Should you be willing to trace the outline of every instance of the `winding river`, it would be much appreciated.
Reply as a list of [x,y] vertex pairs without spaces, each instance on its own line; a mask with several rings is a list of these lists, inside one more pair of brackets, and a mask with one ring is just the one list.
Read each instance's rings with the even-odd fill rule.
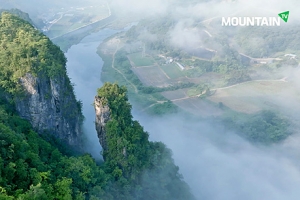
[[79,44],[74,45],[67,51],[65,55],[68,61],[67,64],[67,71],[72,83],[75,84],[74,88],[77,99],[81,100],[83,104],[83,115],[85,116],[85,120],[83,126],[88,146],[87,151],[92,154],[94,158],[101,158],[100,153],[101,149],[95,128],[94,120],[95,118],[95,114],[93,106],[92,106],[97,89],[102,86],[101,78],[101,73],[103,62],[101,58],[96,52],[99,45],[108,37],[123,30],[103,29],[96,33],[93,33],[84,38]]

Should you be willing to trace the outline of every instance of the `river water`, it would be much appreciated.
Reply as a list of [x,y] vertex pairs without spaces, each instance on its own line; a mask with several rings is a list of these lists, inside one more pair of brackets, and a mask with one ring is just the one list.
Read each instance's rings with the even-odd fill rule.
[[78,44],[71,46],[65,54],[68,61],[67,64],[67,71],[72,83],[75,84],[74,88],[77,99],[82,101],[83,105],[83,113],[85,120],[83,126],[85,135],[87,140],[86,143],[88,146],[86,150],[91,153],[94,158],[101,158],[100,153],[101,149],[95,128],[94,120],[95,118],[95,114],[94,107],[92,106],[97,89],[102,86],[101,78],[101,72],[103,64],[103,61],[96,52],[98,47],[105,39],[114,34],[123,30],[103,29],[96,33],[93,33],[86,37]]

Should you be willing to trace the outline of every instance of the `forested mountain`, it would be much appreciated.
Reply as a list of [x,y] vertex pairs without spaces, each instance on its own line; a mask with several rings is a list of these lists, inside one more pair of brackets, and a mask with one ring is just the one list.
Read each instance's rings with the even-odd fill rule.
[[22,118],[29,120],[35,130],[41,133],[47,130],[64,140],[69,144],[79,146],[81,138],[81,125],[82,121],[81,106],[80,102],[77,102],[74,94],[72,85],[67,75],[66,68],[66,58],[59,48],[52,43],[49,39],[33,27],[29,22],[25,21],[14,15],[7,12],[2,12],[0,20],[0,69],[0,86],[3,90],[7,98],[15,104],[15,108]]
[[[80,137],[74,133],[79,127],[66,131],[65,123],[76,123],[82,119],[80,102],[76,102],[71,83],[66,75],[64,54],[51,41],[27,22],[7,12],[3,12],[0,19],[0,151],[0,199],[44,200],[57,199],[144,199],[194,199],[178,171],[178,167],[174,165],[170,150],[162,143],[156,142],[149,142],[148,135],[137,121],[132,121],[131,107],[127,101],[126,89],[115,84],[105,84],[98,92],[98,96],[105,100],[111,113],[110,118],[105,127],[107,135],[106,140],[108,147],[103,153],[105,161],[98,163],[89,155],[74,153],[68,146],[66,139],[72,146],[77,145],[78,139],[75,143],[72,139]],[[53,126],[51,120],[52,114],[58,125],[54,129],[48,128]],[[50,123],[41,119],[50,119]]]

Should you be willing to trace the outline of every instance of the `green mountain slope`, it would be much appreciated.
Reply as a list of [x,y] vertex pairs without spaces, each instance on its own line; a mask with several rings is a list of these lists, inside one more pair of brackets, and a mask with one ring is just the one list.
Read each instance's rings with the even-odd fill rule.
[[[108,129],[111,133],[114,129],[118,129],[118,135],[114,135],[106,141],[110,144],[110,149],[104,153],[106,158],[105,162],[99,164],[88,154],[78,155],[70,150],[64,140],[57,139],[50,129],[47,134],[38,135],[31,122],[21,118],[18,113],[23,111],[14,104],[26,100],[28,91],[24,91],[20,80],[29,73],[33,75],[29,80],[33,80],[36,75],[38,81],[34,82],[38,85],[44,80],[42,86],[54,80],[58,89],[62,84],[69,86],[69,90],[63,90],[59,97],[74,95],[65,68],[65,58],[60,50],[46,37],[40,33],[30,24],[14,15],[3,12],[0,19],[0,136],[0,199],[36,200],[67,199],[131,199],[193,199],[188,187],[178,172],[178,167],[174,165],[171,155],[171,151],[161,143],[153,143],[148,141],[148,136],[138,122],[132,120],[131,107],[127,101],[126,88],[120,88],[116,85],[107,84],[98,92],[106,97],[108,104],[112,106],[113,120]],[[66,109],[78,109],[76,105],[66,104],[65,108],[62,100],[61,104],[52,105],[58,113],[64,113]],[[43,102],[47,102],[47,95],[42,93],[43,87],[30,86],[39,99]],[[125,143],[128,157],[123,158],[116,149],[122,149]],[[47,92],[49,88],[45,86]],[[64,93],[68,91],[72,94]],[[102,94],[101,91],[107,91]]]

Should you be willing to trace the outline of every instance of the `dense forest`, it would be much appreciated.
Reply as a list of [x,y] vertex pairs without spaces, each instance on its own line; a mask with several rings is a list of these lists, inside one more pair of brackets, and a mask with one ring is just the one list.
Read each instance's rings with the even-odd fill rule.
[[[63,74],[66,74],[66,70],[64,66],[66,62],[64,55],[57,46],[53,45],[51,41],[45,36],[34,28],[29,22],[25,21],[13,14],[6,12],[2,12],[0,20],[1,20],[0,27],[0,65],[1,69],[0,76],[0,86],[3,88],[9,93],[13,95],[21,91],[19,82],[19,78],[29,72],[35,75],[39,74],[45,76],[52,77]],[[21,11],[16,14],[20,15]]]
[[286,117],[279,113],[274,111],[268,110],[264,110],[254,114],[235,114],[228,116],[223,117],[222,122],[231,130],[235,131],[252,143],[258,143],[267,145],[277,143],[282,141],[292,134],[290,127],[291,123]]
[[[45,74],[51,77],[65,71],[65,57],[58,47],[54,46],[51,41],[27,22],[7,12],[3,12],[1,16],[0,31],[0,69],[0,183],[0,199],[38,200],[63,199],[94,199],[194,199],[178,171],[178,167],[174,164],[171,151],[161,142],[149,142],[148,135],[139,123],[132,119],[131,107],[127,100],[126,89],[115,84],[106,84],[98,90],[98,95],[105,99],[110,107],[112,115],[107,127],[110,137],[108,138],[109,150],[104,152],[105,162],[96,162],[90,155],[73,151],[66,144],[49,133],[40,135],[36,133],[30,123],[19,116],[15,109],[14,101],[6,97],[22,98],[22,89],[18,79],[29,72],[33,74]],[[127,151],[125,158],[122,151],[125,146]]]
[[110,119],[106,125],[107,150],[102,153],[105,159],[104,165],[105,169],[113,176],[115,183],[110,187],[119,193],[118,199],[126,199],[127,195],[134,193],[136,198],[141,199],[192,199],[187,185],[182,180],[182,178],[178,171],[178,167],[174,165],[171,152],[162,142],[149,142],[148,137],[148,133],[144,131],[139,122],[132,119],[131,110],[131,106],[128,102],[127,91],[124,86],[121,87],[116,84],[105,83],[103,87],[98,90],[98,97],[107,103],[110,109]]
[[[131,107],[127,100],[126,89],[112,84],[107,84],[98,90],[98,94],[106,99],[111,108],[112,117],[107,126],[109,151],[103,153],[106,159],[105,163],[98,163],[89,155],[75,155],[58,140],[48,135],[40,136],[35,132],[27,121],[20,118],[15,112],[12,105],[7,102],[2,95],[0,110],[0,140],[1,144],[0,153],[0,199],[69,199],[189,199],[193,199],[186,184],[179,173],[171,157],[172,153],[162,142],[149,142],[148,135],[137,121],[133,121],[130,113]],[[127,150],[127,156],[122,155],[124,146]]]

